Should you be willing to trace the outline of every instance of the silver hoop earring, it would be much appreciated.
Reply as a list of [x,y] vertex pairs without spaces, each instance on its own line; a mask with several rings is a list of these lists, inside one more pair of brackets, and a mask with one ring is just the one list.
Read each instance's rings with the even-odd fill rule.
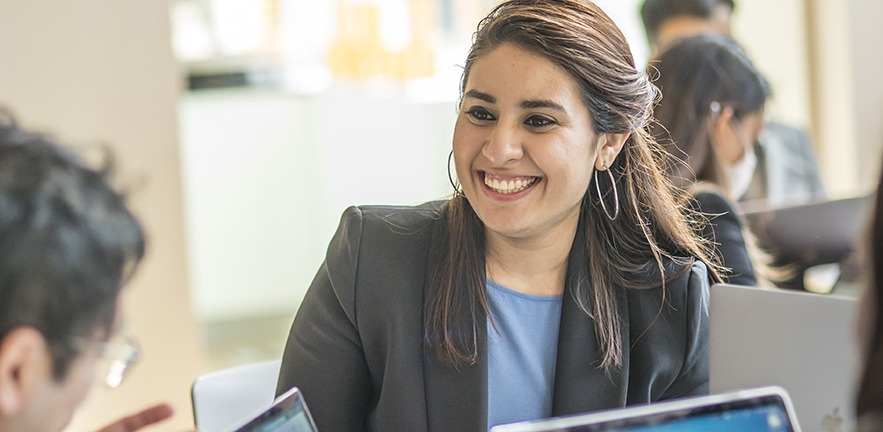
[[447,166],[447,170],[449,181],[453,188],[456,196],[462,196],[463,194],[462,189],[458,182],[455,182],[451,173],[451,161],[453,157],[453,151],[452,149],[448,156]]
[[611,182],[611,186],[614,194],[614,212],[612,217],[605,203],[601,192],[597,175],[598,169],[594,170],[594,179],[600,203],[607,218],[611,221],[615,220],[618,216],[620,209],[617,189],[613,175],[610,168],[608,168],[606,164],[601,164],[605,167]]

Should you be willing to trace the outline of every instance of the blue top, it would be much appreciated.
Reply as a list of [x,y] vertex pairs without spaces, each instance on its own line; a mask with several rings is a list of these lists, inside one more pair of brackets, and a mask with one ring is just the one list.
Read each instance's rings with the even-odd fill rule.
[[488,370],[488,428],[501,424],[550,417],[551,413],[557,354],[557,348],[562,302],[562,296],[537,296],[520,293],[501,286],[488,279],[487,290],[493,324],[489,319],[487,324]]

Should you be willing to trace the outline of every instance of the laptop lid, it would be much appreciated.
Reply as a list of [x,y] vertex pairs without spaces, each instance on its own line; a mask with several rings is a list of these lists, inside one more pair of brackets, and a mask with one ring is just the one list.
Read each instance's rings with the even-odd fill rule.
[[871,198],[868,195],[835,200],[813,202],[798,205],[771,207],[754,202],[740,203],[740,213],[762,246],[781,262],[796,263],[804,268],[816,265],[841,262],[853,252],[860,232],[865,225],[864,220]]
[[721,284],[712,286],[710,310],[710,391],[723,392],[741,388],[775,385],[785,388],[790,395],[800,424],[804,431],[852,430],[854,422],[852,398],[857,369],[857,351],[854,334],[854,317],[857,301],[851,298],[786,290],[777,290]]
[[230,430],[236,432],[317,432],[318,430],[307,407],[301,392],[297,387],[293,388],[276,398],[272,406],[244,424]]
[[779,387],[766,387],[670,401],[580,415],[502,425],[492,428],[490,432],[550,432],[569,431],[578,432],[601,431],[637,432],[653,431],[678,432],[713,431],[718,432],[782,432],[799,431],[787,392]]

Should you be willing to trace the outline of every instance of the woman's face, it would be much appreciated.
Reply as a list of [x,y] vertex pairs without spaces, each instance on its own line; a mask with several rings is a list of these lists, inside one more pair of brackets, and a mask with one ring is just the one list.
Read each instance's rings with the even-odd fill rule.
[[748,148],[752,148],[757,141],[762,130],[765,124],[763,110],[755,112],[749,113],[738,120],[731,115],[721,123],[722,127],[718,127],[716,143],[718,144],[718,150],[723,160],[728,166],[732,166],[744,156]]
[[489,232],[514,239],[550,235],[575,227],[578,219],[580,204],[591,177],[600,135],[594,132],[589,111],[583,103],[575,80],[549,60],[511,44],[504,44],[474,61],[467,80],[453,139],[453,147],[457,174],[462,185],[464,193]]

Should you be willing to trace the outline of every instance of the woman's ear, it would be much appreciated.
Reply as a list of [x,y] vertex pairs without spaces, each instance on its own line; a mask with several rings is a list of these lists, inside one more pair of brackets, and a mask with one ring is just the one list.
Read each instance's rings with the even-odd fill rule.
[[723,106],[716,115],[711,115],[713,139],[711,143],[719,143],[726,139],[727,136],[732,133],[730,122],[734,119],[734,109],[730,106]]
[[622,149],[626,141],[630,135],[629,133],[616,134],[608,133],[603,133],[599,138],[598,147],[595,164],[595,169],[600,170],[605,170],[613,164],[613,162]]
[[45,339],[41,333],[32,327],[18,327],[6,334],[0,342],[0,418],[13,416],[25,407],[40,385],[47,380],[52,380],[52,362]]

